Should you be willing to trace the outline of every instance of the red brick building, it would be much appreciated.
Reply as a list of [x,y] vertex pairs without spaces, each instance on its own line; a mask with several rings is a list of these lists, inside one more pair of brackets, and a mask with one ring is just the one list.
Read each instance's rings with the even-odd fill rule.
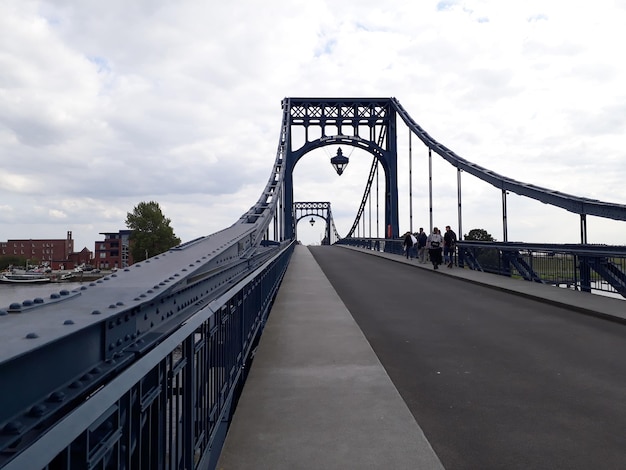
[[47,265],[54,269],[72,269],[81,264],[87,264],[91,263],[91,253],[86,247],[79,253],[74,252],[74,241],[72,238],[72,232],[68,230],[66,239],[15,239],[4,242],[0,242],[0,256],[5,257],[20,258],[33,265]]
[[130,243],[130,236],[133,230],[121,230],[118,232],[111,232],[99,233],[105,237],[103,241],[97,241],[95,244],[95,251],[94,264],[96,268],[103,269],[123,268],[133,264],[132,256],[129,249]]

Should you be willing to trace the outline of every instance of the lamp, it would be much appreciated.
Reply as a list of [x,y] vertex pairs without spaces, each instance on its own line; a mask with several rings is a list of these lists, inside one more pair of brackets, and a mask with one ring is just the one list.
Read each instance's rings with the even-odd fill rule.
[[310,220],[311,221],[309,221],[312,227],[315,223],[315,220],[312,216]]
[[335,169],[338,175],[341,175],[349,162],[349,159],[343,155],[341,148],[337,148],[337,155],[330,159],[331,164]]

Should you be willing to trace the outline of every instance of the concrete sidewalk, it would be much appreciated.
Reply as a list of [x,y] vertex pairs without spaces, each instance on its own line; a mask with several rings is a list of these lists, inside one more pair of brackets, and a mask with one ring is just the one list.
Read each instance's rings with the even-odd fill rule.
[[297,245],[259,344],[255,358],[232,422],[218,464],[217,469],[411,469],[443,469],[441,463],[361,331],[306,247]]
[[527,281],[494,274],[455,267],[449,269],[444,265],[440,266],[435,272],[431,263],[420,264],[415,258],[409,259],[402,255],[387,253],[342,245],[337,245],[343,248],[355,250],[375,256],[382,257],[397,262],[413,265],[418,268],[433,271],[434,275],[444,275],[456,277],[467,281],[529,298],[533,298],[540,301],[590,315],[601,317],[622,323],[626,323],[626,300],[561,288],[550,285]]

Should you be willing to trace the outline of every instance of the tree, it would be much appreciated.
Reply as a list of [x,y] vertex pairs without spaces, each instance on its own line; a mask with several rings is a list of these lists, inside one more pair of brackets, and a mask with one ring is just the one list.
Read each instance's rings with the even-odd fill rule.
[[[483,270],[487,272],[500,272],[500,251],[496,248],[486,248],[470,247],[466,253],[469,256],[473,257]],[[464,235],[464,240],[469,241],[496,242],[495,238],[484,229],[472,229],[469,233]]]
[[464,240],[479,241],[496,241],[496,239],[484,229],[472,229],[469,233],[464,235]]
[[132,213],[127,213],[126,222],[126,226],[133,231],[130,237],[130,249],[132,257],[136,261],[143,260],[164,252],[173,247],[180,244],[181,240],[175,236],[173,229],[170,225],[171,220],[164,216],[157,202],[151,201],[149,202],[141,202],[134,208]]

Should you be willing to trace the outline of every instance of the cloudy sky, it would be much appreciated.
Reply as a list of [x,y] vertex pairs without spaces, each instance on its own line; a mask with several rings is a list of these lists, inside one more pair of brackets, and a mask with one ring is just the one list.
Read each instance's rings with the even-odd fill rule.
[[[71,229],[78,249],[93,248],[101,233],[124,229],[125,214],[141,201],[157,200],[183,242],[233,224],[260,196],[272,169],[280,128],[283,97],[395,97],[431,136],[468,160],[515,179],[572,194],[626,204],[626,65],[623,59],[626,40],[626,0],[571,1],[431,0],[339,0],[235,0],[228,2],[197,0],[48,0],[3,0],[0,4],[0,241],[15,238],[62,238]],[[296,201],[330,201],[341,236],[347,232],[359,207],[372,156],[344,147],[351,161],[343,177],[335,174],[327,161],[335,150],[328,147],[305,156],[294,173]],[[508,239],[535,242],[579,242],[579,216],[510,194],[508,198]],[[428,150],[413,137],[411,154],[412,182],[409,177],[408,129],[399,125],[401,231],[428,225]],[[463,174],[463,232],[480,227],[502,240],[501,196],[498,190]],[[456,170],[437,157],[433,163],[434,224],[457,226]],[[626,224],[589,217],[589,242],[626,245]],[[302,221],[297,229],[304,243],[318,243],[324,228]]]

